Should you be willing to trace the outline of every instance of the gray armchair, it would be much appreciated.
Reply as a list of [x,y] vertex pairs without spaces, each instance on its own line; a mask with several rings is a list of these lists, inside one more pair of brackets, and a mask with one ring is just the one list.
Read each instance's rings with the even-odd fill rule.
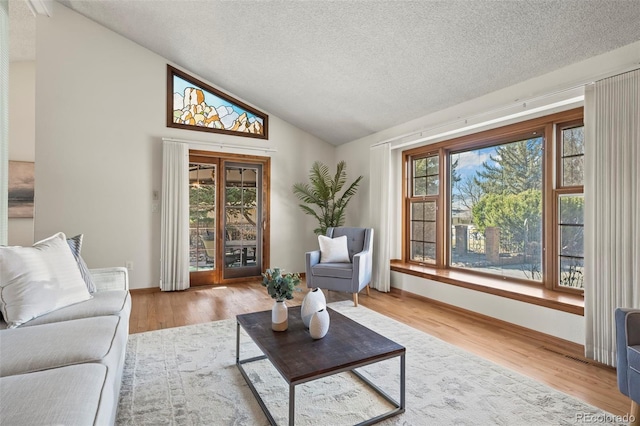
[[618,308],[615,312],[616,334],[617,362],[617,379],[619,390],[632,400],[630,415],[634,416],[637,423],[631,424],[640,424],[640,325],[640,309],[628,309]]
[[358,307],[358,294],[365,286],[369,296],[369,284],[371,280],[372,268],[373,236],[373,229],[367,228],[336,227],[338,228],[328,228],[326,235],[331,238],[336,238],[344,235],[347,236],[347,241],[350,263],[320,263],[321,254],[319,250],[306,253],[306,282],[308,288],[317,288],[352,293],[354,305]]

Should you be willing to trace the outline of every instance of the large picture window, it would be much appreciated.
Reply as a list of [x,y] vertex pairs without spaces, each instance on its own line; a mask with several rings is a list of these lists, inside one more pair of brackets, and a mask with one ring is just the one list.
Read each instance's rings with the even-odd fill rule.
[[404,152],[406,177],[404,232],[404,261],[445,269],[452,269],[519,282],[542,284],[550,289],[580,291],[583,287],[582,273],[584,266],[584,199],[582,193],[584,154],[582,108],[529,121]]
[[498,145],[449,154],[451,192],[450,215],[452,223],[450,248],[452,265],[491,274],[541,281],[542,241],[543,137],[533,137]]

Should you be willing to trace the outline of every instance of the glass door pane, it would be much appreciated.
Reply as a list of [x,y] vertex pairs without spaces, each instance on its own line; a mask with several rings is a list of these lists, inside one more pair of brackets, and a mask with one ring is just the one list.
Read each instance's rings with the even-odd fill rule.
[[190,227],[190,272],[212,271],[216,269],[216,226],[215,222],[216,214],[216,166],[211,164],[190,163],[189,167]]
[[262,222],[262,190],[262,166],[255,164],[225,163],[224,181],[224,228],[225,232],[224,247],[224,278],[233,278],[259,276],[262,268],[261,262]]

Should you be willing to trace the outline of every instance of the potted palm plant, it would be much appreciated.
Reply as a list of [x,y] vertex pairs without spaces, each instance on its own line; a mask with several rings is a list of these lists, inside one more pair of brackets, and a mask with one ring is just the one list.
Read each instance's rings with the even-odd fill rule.
[[350,200],[356,192],[362,177],[361,175],[340,194],[347,182],[346,162],[342,161],[338,163],[335,175],[331,176],[328,166],[317,160],[312,166],[309,176],[309,183],[297,183],[293,185],[293,193],[304,203],[298,206],[307,214],[315,217],[320,225],[313,231],[317,235],[324,235],[329,227],[343,226],[345,219],[346,208]]
[[301,282],[299,274],[295,273],[283,273],[279,267],[273,269],[267,269],[262,275],[262,285],[267,288],[268,293],[275,301],[272,310],[272,329],[275,331],[285,331],[288,327],[288,309],[284,300],[289,300],[293,298],[293,291],[301,291],[297,287]]

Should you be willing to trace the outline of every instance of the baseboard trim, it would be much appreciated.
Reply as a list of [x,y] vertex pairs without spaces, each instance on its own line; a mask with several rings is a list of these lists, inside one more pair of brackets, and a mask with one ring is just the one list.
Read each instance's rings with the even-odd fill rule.
[[150,288],[146,288],[132,289],[128,290],[133,294],[143,294],[159,292],[161,291],[160,288],[156,287],[152,287]]

